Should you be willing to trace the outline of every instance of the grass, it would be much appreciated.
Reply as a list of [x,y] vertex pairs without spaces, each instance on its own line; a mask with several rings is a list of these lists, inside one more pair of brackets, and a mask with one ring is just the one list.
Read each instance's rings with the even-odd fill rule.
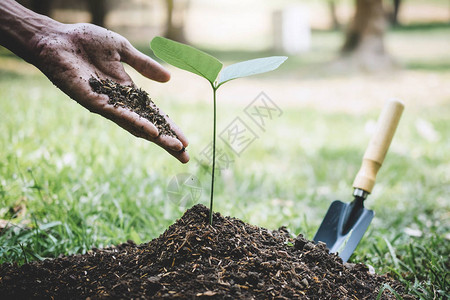
[[[110,122],[89,113],[57,90],[42,76],[23,63],[8,56],[1,56],[0,64],[0,219],[9,222],[10,228],[3,230],[0,236],[0,263],[13,262],[19,263],[66,254],[83,253],[94,247],[102,247],[131,239],[138,243],[148,241],[158,236],[183,213],[185,207],[167,197],[168,182],[177,174],[188,173],[197,176],[204,191],[198,201],[207,205],[209,191],[208,166],[195,161],[211,140],[211,129],[204,124],[211,124],[211,104],[200,101],[190,103],[170,95],[163,99],[155,99],[185,131],[191,141],[190,150],[192,162],[182,166],[156,146],[133,137]],[[309,238],[313,236],[331,201],[337,199],[350,202],[351,185],[369,138],[364,128],[377,118],[379,111],[367,111],[357,114],[338,110],[326,111],[311,107],[279,105],[284,114],[271,122],[265,131],[252,127],[258,137],[240,156],[234,155],[229,168],[221,173],[216,184],[216,210],[253,224],[273,229],[285,225],[294,234],[302,233]],[[450,123],[450,101],[407,108],[372,195],[367,199],[366,206],[376,211],[375,219],[351,260],[372,265],[380,273],[388,273],[406,284],[410,293],[424,299],[443,299],[449,296],[450,172],[449,141]],[[253,125],[243,112],[246,104],[221,102],[219,94],[218,113],[218,132],[222,131],[236,116]],[[403,59],[411,64],[424,61],[424,67],[416,71],[435,76],[448,76],[450,70],[444,68],[437,73],[433,67],[436,58],[410,54]],[[420,42],[419,35],[396,31],[391,34],[406,41]],[[315,41],[332,49],[329,39],[339,40],[333,33],[325,33]],[[294,59],[287,72],[309,65],[306,58]],[[233,155],[219,138],[218,147]],[[332,51],[324,51],[323,58],[332,57]],[[445,37],[448,32],[439,27],[438,31]],[[263,77],[260,82],[269,82],[271,77]]]

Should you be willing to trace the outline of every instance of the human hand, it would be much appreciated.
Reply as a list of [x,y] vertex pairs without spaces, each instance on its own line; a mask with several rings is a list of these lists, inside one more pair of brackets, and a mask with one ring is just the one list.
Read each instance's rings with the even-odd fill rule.
[[92,112],[99,114],[109,119],[136,136],[150,141],[160,146],[184,164],[189,161],[189,156],[185,149],[188,145],[188,141],[180,129],[161,111],[179,139],[159,134],[158,130],[150,121],[127,109],[108,104],[108,96],[93,92],[89,83],[89,78],[94,77],[101,79],[108,78],[123,85],[135,85],[124,69],[122,63],[127,63],[147,78],[164,83],[170,79],[170,74],[154,60],[135,49],[125,38],[118,34],[100,27],[90,24],[64,24],[58,23],[57,27],[50,30],[44,35],[39,38],[35,46],[37,55],[30,61],[35,65],[59,88],[77,102]]

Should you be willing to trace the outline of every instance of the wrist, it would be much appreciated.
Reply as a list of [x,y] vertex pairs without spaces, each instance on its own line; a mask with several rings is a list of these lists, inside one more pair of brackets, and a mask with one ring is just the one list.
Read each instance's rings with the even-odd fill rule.
[[16,2],[11,0],[2,0],[0,3],[0,45],[4,46],[14,53],[28,62],[35,64],[39,51],[39,42],[45,37],[54,32],[58,32],[62,24],[52,19],[34,12],[22,6]]

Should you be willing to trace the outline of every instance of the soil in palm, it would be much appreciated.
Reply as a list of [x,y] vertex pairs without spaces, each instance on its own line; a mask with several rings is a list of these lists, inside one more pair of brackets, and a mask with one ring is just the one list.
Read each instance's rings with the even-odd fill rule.
[[105,79],[99,80],[93,77],[89,78],[89,84],[94,92],[107,95],[109,99],[108,103],[117,107],[122,107],[130,110],[136,113],[140,116],[148,120],[155,125],[161,135],[166,135],[177,138],[176,134],[172,129],[164,116],[159,109],[144,90],[128,85],[128,86],[117,83],[109,79]]

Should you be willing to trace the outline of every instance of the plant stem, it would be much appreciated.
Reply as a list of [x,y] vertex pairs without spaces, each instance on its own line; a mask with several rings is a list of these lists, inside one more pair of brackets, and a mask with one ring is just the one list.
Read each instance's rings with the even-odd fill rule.
[[215,148],[216,140],[216,94],[217,88],[213,85],[212,84],[213,90],[213,100],[214,104],[213,111],[213,142],[212,149],[213,153],[212,168],[211,191],[210,200],[209,223],[211,226],[213,223],[213,205],[214,189],[215,169],[215,154],[216,146]]

